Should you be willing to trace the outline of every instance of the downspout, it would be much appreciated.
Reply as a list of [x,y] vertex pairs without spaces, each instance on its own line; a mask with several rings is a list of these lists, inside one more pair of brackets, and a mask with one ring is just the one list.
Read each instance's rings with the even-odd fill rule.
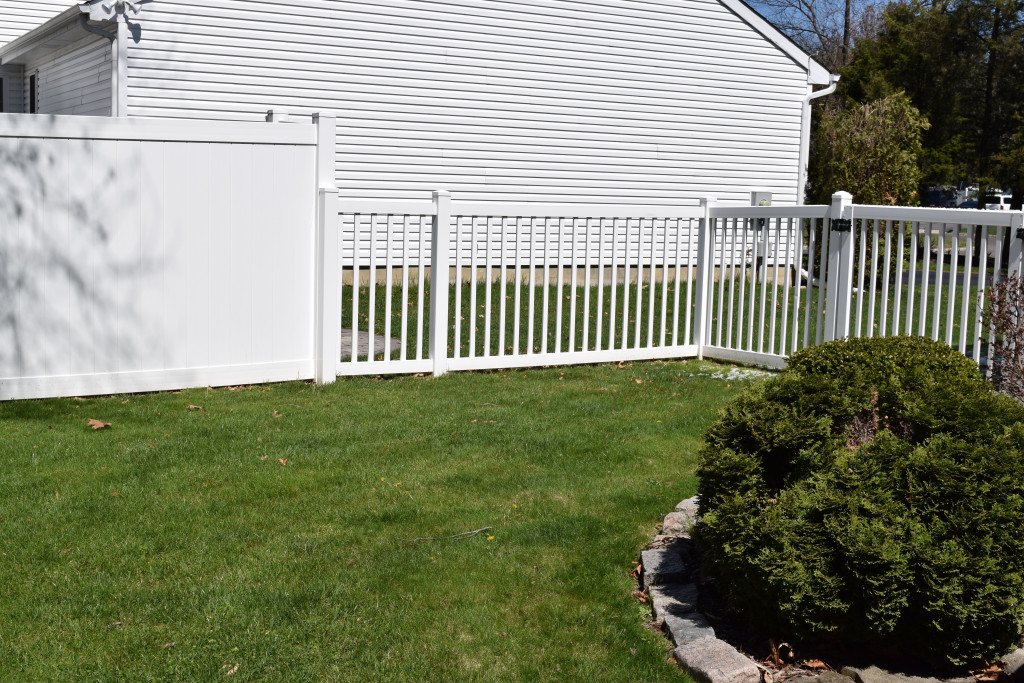
[[800,150],[799,157],[798,194],[798,205],[803,205],[805,201],[805,194],[809,153],[811,117],[811,101],[818,98],[831,94],[836,90],[840,78],[839,74],[830,74],[830,84],[824,89],[817,91],[811,91],[812,85],[808,85],[809,91],[803,102],[802,113]]
[[111,115],[115,117],[126,116],[127,88],[127,57],[128,29],[123,8],[118,8],[115,18],[117,29],[116,34],[103,30],[88,23],[88,16],[84,14],[79,16],[79,23],[84,30],[101,36],[111,41],[112,75],[111,108]]

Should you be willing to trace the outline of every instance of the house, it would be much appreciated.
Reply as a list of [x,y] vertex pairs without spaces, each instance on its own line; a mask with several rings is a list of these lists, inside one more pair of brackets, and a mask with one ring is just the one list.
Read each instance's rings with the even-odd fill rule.
[[[441,187],[461,198],[484,201],[694,204],[699,196],[714,195],[721,201],[747,202],[752,189],[772,192],[776,203],[801,203],[811,121],[809,99],[829,91],[836,78],[740,0],[211,0],[92,0],[60,10],[59,1],[0,0],[5,24],[0,55],[6,92],[2,110],[43,113],[246,120],[262,120],[271,109],[304,119],[315,111],[333,111],[337,116],[337,183],[344,197],[422,199]],[[43,6],[55,15],[17,38],[10,31],[39,21]]]

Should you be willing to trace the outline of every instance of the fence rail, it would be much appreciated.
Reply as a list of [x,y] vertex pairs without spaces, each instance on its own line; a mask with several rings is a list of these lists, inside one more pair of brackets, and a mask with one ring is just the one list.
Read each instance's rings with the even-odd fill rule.
[[337,374],[428,372],[698,356],[782,367],[789,353],[839,337],[918,334],[941,340],[982,363],[992,334],[983,327],[985,293],[1002,278],[1020,271],[1024,213],[853,205],[848,194],[838,192],[830,206],[718,206],[710,198],[690,207],[522,205],[460,203],[438,191],[433,202],[347,201],[340,207],[343,324],[378,335],[362,346],[358,334],[342,352]]

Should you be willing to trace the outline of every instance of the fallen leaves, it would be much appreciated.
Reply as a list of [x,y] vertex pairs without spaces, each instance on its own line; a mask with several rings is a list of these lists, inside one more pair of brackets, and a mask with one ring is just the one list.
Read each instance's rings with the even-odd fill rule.
[[272,412],[271,415],[274,418],[279,418],[283,416],[282,414],[281,414],[276,410]]
[[122,621],[116,621],[107,625],[106,629],[111,629],[113,628],[120,627],[124,624],[123,623]]
[[281,465],[282,466],[287,466],[288,462],[288,460],[284,458],[279,458],[278,461]]
[[777,645],[774,639],[770,639],[769,644],[771,648],[771,652],[764,662],[779,668],[791,663],[795,656],[791,646],[784,642]]
[[1003,669],[1000,662],[996,662],[978,670],[970,671],[971,674],[977,681],[986,683],[999,681],[1000,682],[1011,680]]
[[94,419],[90,419],[87,424],[94,430],[97,430],[111,427],[112,423],[107,422],[103,422],[100,420]]
[[196,405],[188,405],[187,410],[191,412],[198,411],[207,412],[207,409],[204,407]]

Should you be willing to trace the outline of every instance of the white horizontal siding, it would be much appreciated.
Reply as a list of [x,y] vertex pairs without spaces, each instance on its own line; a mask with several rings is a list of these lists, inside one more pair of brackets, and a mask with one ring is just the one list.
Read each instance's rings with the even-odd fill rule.
[[[599,264],[648,268],[697,265],[698,219],[678,218],[547,217],[533,216],[476,217],[455,215],[452,219],[449,262],[463,268],[527,268],[580,268]],[[388,268],[430,266],[432,216],[411,214],[382,216],[343,214],[340,221],[341,266]],[[712,262],[715,268],[749,268],[757,262],[781,267],[797,261],[797,255],[808,248],[801,224],[771,222],[761,230],[743,219],[718,226],[711,247]]]
[[38,73],[38,112],[43,114],[108,116],[112,113],[111,100],[111,65],[110,42],[101,37],[90,35],[72,44],[25,64],[25,74]]
[[716,0],[643,1],[639,0],[355,0],[351,1],[164,0],[144,6],[142,40],[129,48],[129,115],[258,120],[271,107],[305,117],[318,110],[338,113],[338,183],[345,197],[423,199],[442,187],[467,200],[689,204],[705,193],[730,201],[745,201],[751,188],[773,191],[776,202],[796,202],[802,100],[808,90],[806,70]]
[[72,0],[0,0],[0,47],[33,29],[59,14],[76,3]]
[[0,77],[3,81],[1,96],[2,104],[0,108],[0,113],[20,113],[24,112],[23,97],[23,84],[22,67],[18,65],[0,66]]

